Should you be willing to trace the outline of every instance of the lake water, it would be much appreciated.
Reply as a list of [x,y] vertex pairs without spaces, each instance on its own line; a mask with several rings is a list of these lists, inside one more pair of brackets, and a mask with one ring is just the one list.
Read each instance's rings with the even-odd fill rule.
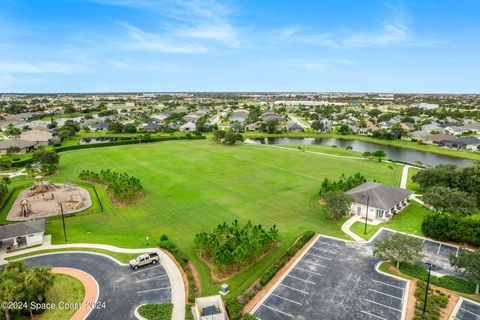
[[357,140],[349,140],[334,138],[258,138],[254,139],[247,139],[245,143],[268,144],[303,145],[313,145],[336,146],[340,148],[352,147],[354,151],[364,152],[367,151],[371,152],[379,150],[383,150],[389,159],[414,164],[419,161],[424,165],[435,166],[441,164],[454,164],[463,167],[475,164],[476,162],[471,160],[453,157],[425,151],[421,151],[389,145],[385,145]]

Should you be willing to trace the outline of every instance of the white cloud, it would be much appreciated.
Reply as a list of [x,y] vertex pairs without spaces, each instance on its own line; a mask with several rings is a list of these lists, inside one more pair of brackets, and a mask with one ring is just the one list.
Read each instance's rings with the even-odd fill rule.
[[78,64],[53,62],[42,62],[34,63],[15,61],[0,61],[0,71],[8,73],[31,73],[35,74],[44,73],[56,73],[63,74],[84,73],[88,72],[87,68],[83,65]]
[[122,25],[127,31],[127,39],[117,43],[119,47],[130,50],[137,49],[151,50],[169,53],[204,53],[209,51],[208,47],[200,44],[189,41],[177,40],[169,39],[166,35],[150,33],[132,25],[123,22]]
[[152,62],[141,62],[129,60],[115,60],[111,62],[112,68],[131,71],[155,71],[167,73],[176,72],[180,70],[176,65],[163,64]]

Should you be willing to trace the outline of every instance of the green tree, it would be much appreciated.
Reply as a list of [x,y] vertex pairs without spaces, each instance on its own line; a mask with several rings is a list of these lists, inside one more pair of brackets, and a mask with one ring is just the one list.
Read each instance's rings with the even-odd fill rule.
[[132,123],[128,123],[130,124],[126,124],[123,129],[124,129],[124,132],[129,133],[136,133],[137,131],[137,127]]
[[318,121],[314,121],[311,123],[311,127],[316,131],[323,131],[324,129],[324,123],[320,121],[316,120]]
[[399,233],[391,233],[374,243],[373,252],[374,256],[380,259],[396,263],[398,269],[400,262],[407,262],[412,263],[420,260],[424,257],[422,253],[423,247],[423,241],[414,237]]
[[224,137],[222,142],[224,143],[222,144],[233,145],[237,143],[237,142],[241,142],[243,141],[243,137],[241,134],[233,132],[227,132]]
[[423,201],[427,204],[431,206],[436,210],[440,212],[444,212],[461,215],[462,216],[468,216],[476,212],[476,206],[475,202],[469,194],[458,190],[442,186],[430,188],[423,196]]
[[480,249],[476,249],[475,251],[472,251],[462,248],[458,251],[458,256],[450,255],[450,262],[452,266],[455,270],[461,274],[467,279],[472,282],[476,284],[476,288],[475,293],[479,295],[480,287]]
[[352,197],[346,194],[342,191],[330,191],[325,193],[324,197],[325,203],[325,208],[327,215],[328,219],[338,219],[349,214],[351,210],[351,205],[354,200]]
[[32,158],[34,162],[37,162],[43,164],[58,164],[60,158],[59,154],[53,151],[43,150],[38,150],[33,154]]
[[377,158],[380,163],[382,160],[386,155],[384,151],[382,150],[376,150],[378,151],[374,151],[372,154],[373,157]]
[[14,137],[18,137],[21,133],[21,131],[20,129],[15,127],[11,122],[7,127],[6,131],[5,131],[7,135]]
[[122,133],[124,129],[124,126],[119,122],[115,121],[110,123],[109,122],[107,129],[112,132],[115,133]]
[[346,135],[352,133],[352,132],[349,126],[345,124],[343,124],[339,127],[338,132],[339,133],[343,135]]

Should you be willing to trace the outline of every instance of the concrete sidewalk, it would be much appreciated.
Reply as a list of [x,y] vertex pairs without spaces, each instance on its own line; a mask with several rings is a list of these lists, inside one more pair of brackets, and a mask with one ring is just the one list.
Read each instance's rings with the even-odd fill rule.
[[185,303],[186,299],[185,294],[185,286],[181,272],[175,263],[166,252],[158,248],[135,248],[137,249],[121,248],[111,245],[84,243],[67,244],[57,245],[51,245],[51,236],[45,236],[45,243],[38,247],[16,251],[11,253],[0,253],[0,265],[8,263],[4,258],[12,258],[16,256],[43,250],[50,250],[70,248],[72,249],[79,248],[89,248],[102,249],[114,252],[123,253],[143,253],[147,251],[157,252],[159,254],[161,263],[165,270],[170,280],[171,286],[172,303],[174,304],[172,319],[175,320],[184,320],[185,316]]

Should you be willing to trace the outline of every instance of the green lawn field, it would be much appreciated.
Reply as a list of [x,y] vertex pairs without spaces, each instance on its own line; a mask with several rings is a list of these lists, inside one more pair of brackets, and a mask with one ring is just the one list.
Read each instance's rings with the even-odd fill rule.
[[[108,169],[123,171],[140,178],[145,188],[145,197],[139,204],[115,209],[109,200],[104,188],[97,187],[105,212],[71,217],[66,220],[69,243],[81,242],[105,243],[125,247],[141,247],[146,245],[146,236],[150,236],[150,245],[155,244],[163,232],[192,258],[200,274],[202,282],[202,295],[218,292],[218,286],[209,281],[209,269],[196,259],[192,247],[194,233],[211,230],[216,224],[235,219],[268,225],[276,224],[280,231],[282,243],[278,250],[256,265],[227,281],[232,287],[232,295],[239,293],[250,285],[296,237],[306,230],[311,230],[337,237],[347,237],[339,230],[343,221],[329,221],[325,219],[317,195],[320,183],[326,177],[336,179],[343,173],[349,175],[359,171],[369,179],[395,185],[399,184],[401,166],[363,160],[338,158],[304,152],[256,145],[222,146],[208,141],[173,141],[140,145],[132,145],[71,151],[62,153],[58,174],[51,179],[59,182],[69,178],[77,178],[80,171],[84,169],[95,170]],[[47,227],[47,233],[52,234],[54,243],[61,243],[64,239],[60,220],[51,220]]]

